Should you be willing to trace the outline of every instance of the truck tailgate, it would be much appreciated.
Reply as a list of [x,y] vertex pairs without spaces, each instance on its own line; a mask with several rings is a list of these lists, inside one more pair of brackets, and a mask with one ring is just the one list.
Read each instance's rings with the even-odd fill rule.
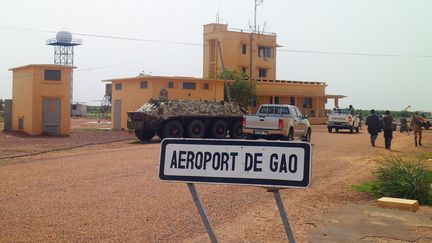
[[245,128],[253,129],[257,129],[266,130],[264,129],[271,130],[277,130],[279,126],[279,119],[278,117],[274,117],[254,116],[244,116],[245,120]]
[[329,122],[340,123],[346,123],[350,122],[349,120],[349,116],[340,114],[330,114],[328,120]]

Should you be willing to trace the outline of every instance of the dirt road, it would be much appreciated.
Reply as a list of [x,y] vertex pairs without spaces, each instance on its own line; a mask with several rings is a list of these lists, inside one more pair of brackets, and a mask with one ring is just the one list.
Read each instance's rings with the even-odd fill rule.
[[[117,241],[154,242],[207,242],[208,238],[192,200],[186,184],[161,182],[158,178],[159,143],[138,144],[133,139],[109,144],[89,146],[10,160],[0,160],[0,241],[12,242],[21,241]],[[349,186],[372,179],[371,172],[376,165],[376,159],[388,155],[398,155],[415,154],[432,150],[432,133],[428,131],[424,133],[424,147],[413,147],[413,137],[395,133],[393,151],[386,151],[383,147],[382,134],[377,143],[379,147],[374,148],[369,145],[367,133],[353,134],[344,133],[328,134],[324,126],[313,127],[313,167],[312,186],[307,189],[288,189],[281,192],[292,227],[299,242],[308,242],[307,233],[327,210],[346,204],[366,202],[372,199],[367,195],[351,191]],[[241,186],[207,185],[196,185],[220,242],[285,242],[286,238],[272,194],[261,188]]]

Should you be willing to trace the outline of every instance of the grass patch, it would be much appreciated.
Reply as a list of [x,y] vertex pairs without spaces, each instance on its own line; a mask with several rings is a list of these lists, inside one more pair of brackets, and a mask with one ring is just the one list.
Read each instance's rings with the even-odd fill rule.
[[372,193],[372,184],[374,183],[370,182],[365,182],[361,184],[355,184],[351,186],[351,189],[358,192],[363,192]]
[[417,159],[423,161],[432,160],[432,152],[426,152],[428,153],[424,153],[417,156]]
[[[378,168],[374,172],[376,179],[372,184],[372,192],[375,197],[392,197],[418,200],[420,204],[427,205],[432,205],[432,168],[430,164],[425,162],[425,160],[416,158],[414,159],[403,159],[399,157],[390,157],[383,160]],[[428,153],[422,157],[426,158],[432,154]]]

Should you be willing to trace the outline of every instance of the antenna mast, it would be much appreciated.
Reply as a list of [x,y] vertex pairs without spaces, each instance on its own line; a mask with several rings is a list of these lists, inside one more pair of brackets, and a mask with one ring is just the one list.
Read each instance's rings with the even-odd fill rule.
[[253,41],[254,37],[253,36],[256,31],[257,33],[257,22],[256,24],[257,7],[263,4],[263,0],[254,0],[254,25],[253,27],[249,26],[252,30],[250,36],[250,62],[249,79],[252,80],[254,79],[253,74],[254,74],[253,63]]
[[255,0],[254,9],[254,27],[253,31],[256,32],[257,32],[257,24],[256,19],[257,11],[257,7],[263,4],[263,0]]

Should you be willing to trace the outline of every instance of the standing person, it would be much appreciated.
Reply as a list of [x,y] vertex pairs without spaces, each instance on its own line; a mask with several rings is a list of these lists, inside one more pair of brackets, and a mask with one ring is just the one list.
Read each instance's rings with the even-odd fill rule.
[[352,105],[349,105],[348,112],[350,115],[354,115],[355,111]]
[[[420,116],[419,112],[416,112],[413,117],[411,121],[410,128],[411,129],[413,130],[414,134],[415,146],[422,146],[421,139],[422,141],[422,123],[424,122],[424,118],[421,116]],[[417,140],[418,137],[418,142]]]
[[393,127],[392,125],[393,119],[390,113],[390,111],[386,111],[383,120],[383,127],[385,143],[385,148],[390,150],[392,138],[393,132]]
[[358,115],[359,121],[359,129],[362,130],[363,130],[362,127],[363,117],[363,113],[361,110]]
[[372,113],[367,117],[366,122],[367,127],[368,125],[368,133],[370,133],[370,138],[371,144],[374,148],[375,146],[375,142],[377,137],[380,130],[380,121],[378,115],[375,114],[375,110],[373,108],[370,113]]

